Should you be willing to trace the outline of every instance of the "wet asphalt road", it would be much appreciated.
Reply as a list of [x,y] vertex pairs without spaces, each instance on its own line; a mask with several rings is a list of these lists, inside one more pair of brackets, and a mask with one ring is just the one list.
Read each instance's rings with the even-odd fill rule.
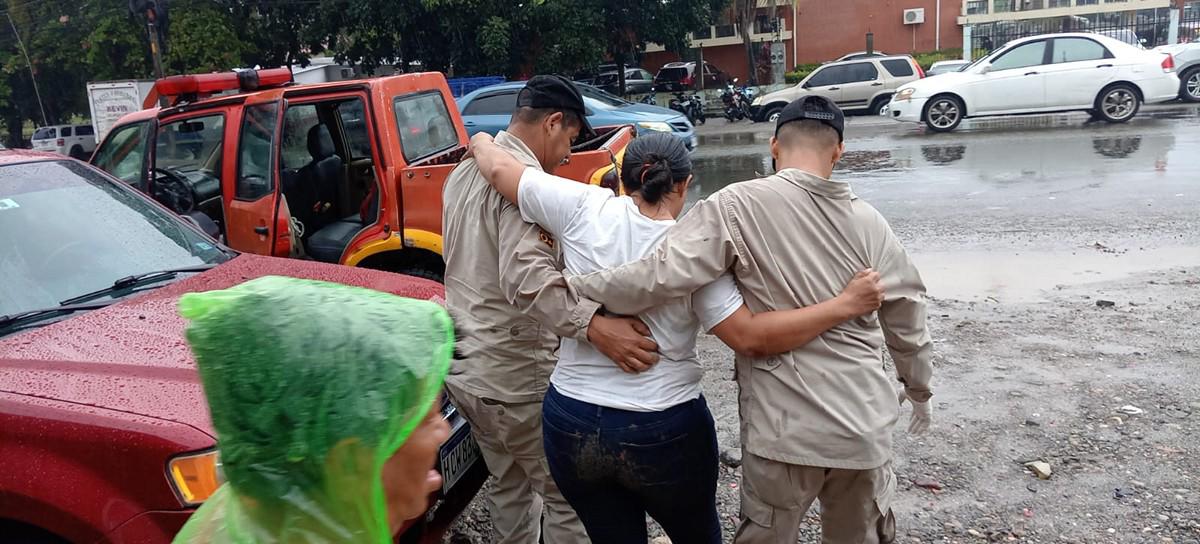
[[[856,193],[882,211],[919,264],[932,296],[965,300],[1038,300],[1057,287],[1107,280],[1142,271],[1200,264],[1200,106],[1173,104],[1147,108],[1128,124],[1086,123],[1086,115],[1072,114],[969,121],[952,134],[927,133],[922,126],[869,117],[850,117],[847,132],[847,151],[834,176],[851,182]],[[700,199],[728,184],[771,171],[767,144],[773,128],[766,124],[729,123],[717,118],[699,129],[701,147],[694,156],[697,178],[691,199]]]

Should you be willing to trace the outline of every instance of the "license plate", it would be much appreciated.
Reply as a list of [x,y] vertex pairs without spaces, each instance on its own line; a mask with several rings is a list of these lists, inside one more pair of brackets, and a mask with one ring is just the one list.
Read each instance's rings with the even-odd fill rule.
[[440,449],[440,470],[443,480],[442,492],[445,496],[452,488],[470,469],[480,457],[480,448],[469,432],[469,427],[463,425]]

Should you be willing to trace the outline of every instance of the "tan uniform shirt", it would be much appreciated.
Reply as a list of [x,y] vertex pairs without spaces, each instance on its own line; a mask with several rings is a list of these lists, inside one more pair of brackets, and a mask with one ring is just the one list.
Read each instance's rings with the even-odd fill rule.
[[[524,222],[517,207],[506,200],[483,179],[473,159],[465,161],[451,173],[445,185],[443,226],[447,305],[455,320],[460,338],[458,348],[467,359],[455,362],[448,380],[479,396],[505,402],[534,402],[542,399],[557,359],[556,353],[560,335],[586,340],[587,327],[599,305],[573,297],[561,273],[561,258],[556,242],[535,225]],[[494,140],[526,165],[541,169],[534,155],[520,139],[501,131]]]
[[759,359],[737,357],[742,443],[748,452],[790,464],[861,470],[877,468],[891,459],[891,430],[898,417],[898,402],[893,386],[883,370],[882,349],[886,341],[901,379],[915,400],[930,398],[931,342],[927,332],[923,281],[884,218],[873,207],[854,196],[846,183],[831,181],[791,168],[771,177],[733,184],[694,206],[672,230],[653,256],[616,269],[570,278],[571,285],[584,297],[603,302],[608,310],[633,315],[710,283],[728,269],[734,272],[749,308],[756,313],[809,306],[836,296],[857,271],[873,266],[882,276],[887,298],[878,314],[843,323],[797,351]]

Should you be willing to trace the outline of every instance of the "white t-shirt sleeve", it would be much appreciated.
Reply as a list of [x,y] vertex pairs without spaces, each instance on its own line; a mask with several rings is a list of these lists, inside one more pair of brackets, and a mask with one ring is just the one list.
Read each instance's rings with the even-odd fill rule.
[[[594,199],[612,197],[611,191],[598,187],[555,176],[529,166],[522,175],[518,189],[518,202],[520,211],[525,221],[538,224],[552,235],[559,237],[563,236],[568,227],[579,214],[586,203]],[[596,193],[597,188],[602,193]]]
[[732,275],[727,272],[714,281],[696,291],[692,296],[692,303],[693,311],[699,320],[705,332],[709,331],[718,325],[742,306],[744,302],[742,295]]

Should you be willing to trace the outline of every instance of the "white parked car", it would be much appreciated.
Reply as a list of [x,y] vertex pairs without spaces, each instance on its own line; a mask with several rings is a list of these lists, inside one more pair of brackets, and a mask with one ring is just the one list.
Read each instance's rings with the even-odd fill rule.
[[31,138],[32,149],[57,153],[81,160],[88,159],[97,146],[94,131],[92,125],[57,125],[37,128]]
[[1154,49],[1173,56],[1179,78],[1181,82],[1179,92],[1179,98],[1189,102],[1200,102],[1200,42],[1193,42],[1189,43],[1165,46]]
[[944,132],[956,129],[964,118],[973,117],[1077,111],[1088,111],[1095,118],[1114,123],[1126,122],[1137,113],[1142,103],[1165,102],[1177,98],[1180,86],[1172,55],[1161,52],[1143,50],[1109,37],[1084,33],[1066,33],[1037,36],[1013,41],[961,71],[915,81],[900,88],[880,114],[898,121],[923,122],[933,131]]

